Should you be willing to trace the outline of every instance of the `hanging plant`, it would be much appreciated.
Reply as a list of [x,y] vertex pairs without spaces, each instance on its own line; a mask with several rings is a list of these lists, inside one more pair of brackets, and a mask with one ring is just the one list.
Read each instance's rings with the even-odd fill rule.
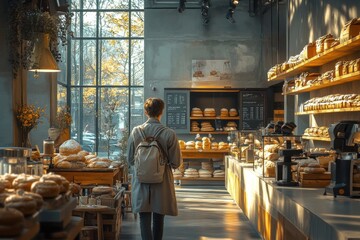
[[60,14],[56,12],[52,14],[41,6],[36,5],[32,2],[25,2],[21,0],[9,0],[10,18],[9,30],[10,34],[9,38],[10,44],[10,62],[12,66],[13,77],[16,78],[19,68],[28,69],[32,63],[32,56],[35,43],[39,33],[49,34],[50,38],[50,49],[57,62],[61,61],[61,55],[58,50],[59,44],[63,46],[67,45],[67,39],[68,35],[73,36],[73,34],[70,29],[72,14],[67,6]]

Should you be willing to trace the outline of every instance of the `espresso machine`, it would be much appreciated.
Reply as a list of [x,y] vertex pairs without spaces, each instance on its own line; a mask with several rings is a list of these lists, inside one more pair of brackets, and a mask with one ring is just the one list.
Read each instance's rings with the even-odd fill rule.
[[329,128],[329,132],[331,140],[331,148],[337,151],[337,157],[335,161],[331,163],[330,167],[331,171],[331,180],[330,185],[325,188],[324,196],[328,193],[333,195],[335,198],[338,195],[348,196],[352,196],[352,169],[353,161],[355,161],[359,158],[360,136],[360,122],[356,121],[342,121],[335,124],[331,124]]

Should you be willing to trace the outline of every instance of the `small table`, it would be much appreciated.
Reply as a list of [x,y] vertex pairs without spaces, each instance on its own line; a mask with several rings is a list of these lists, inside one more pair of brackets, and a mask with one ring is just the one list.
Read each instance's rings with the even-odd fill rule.
[[[98,240],[102,240],[103,238],[103,223],[102,214],[111,213],[113,213],[114,209],[107,206],[99,205],[78,205],[73,211],[74,214],[79,213],[80,215],[84,220],[84,225],[82,229],[81,228],[82,231],[91,230],[96,230],[97,232],[97,238]],[[86,219],[85,213],[92,213],[96,214],[96,222],[97,222],[96,226],[87,226],[85,225]]]

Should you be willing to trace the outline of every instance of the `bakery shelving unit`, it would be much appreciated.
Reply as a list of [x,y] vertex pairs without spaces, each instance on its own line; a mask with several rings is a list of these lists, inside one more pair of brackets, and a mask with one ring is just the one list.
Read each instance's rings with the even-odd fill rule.
[[352,108],[338,108],[332,109],[314,110],[310,111],[296,112],[295,115],[302,115],[319,114],[332,113],[349,112],[359,112],[360,110],[360,108],[358,107],[354,107]]
[[360,50],[360,35],[359,35],[343,43],[329,49],[291,68],[283,72],[268,79],[268,81],[277,80],[282,80],[293,76],[300,73],[308,70],[314,67],[318,67],[337,59],[352,54],[356,50]]
[[325,88],[342,84],[349,82],[357,81],[360,80],[360,71],[356,71],[358,72],[355,72],[337,77],[336,76],[333,80],[326,83],[321,84],[317,85],[300,87],[295,89],[291,91],[286,92],[285,94],[292,95],[294,95],[305,92],[309,92]]
[[[358,89],[360,77],[360,71],[350,73],[336,77],[331,80],[324,82],[321,84],[298,87],[292,90],[284,90],[283,94],[286,95],[295,97],[295,111],[294,113],[296,121],[300,123],[301,127],[307,127],[304,125],[310,125],[314,124],[319,125],[328,125],[330,121],[335,122],[349,118],[350,119],[358,119],[360,115],[360,108],[356,107],[329,109],[325,109],[309,111],[299,111],[301,104],[305,101],[312,97],[318,97],[323,96],[329,93],[359,93]],[[360,42],[360,35],[329,49],[295,66],[268,79],[268,81],[289,79],[300,73],[307,71],[311,72],[312,68],[320,68],[322,72],[327,71],[324,69],[335,69],[335,61],[355,57],[352,59],[359,58]],[[309,140],[313,145],[315,140],[317,145],[326,146],[330,143],[330,138],[317,137],[313,136],[303,136],[303,140]],[[303,134],[300,131],[305,129],[298,128],[298,133]],[[302,117],[308,117],[307,121]]]

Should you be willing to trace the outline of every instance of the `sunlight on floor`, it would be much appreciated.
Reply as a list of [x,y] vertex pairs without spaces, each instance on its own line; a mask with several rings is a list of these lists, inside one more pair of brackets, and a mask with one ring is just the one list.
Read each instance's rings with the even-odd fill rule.
[[234,240],[231,238],[210,238],[202,236],[201,235],[200,240]]

